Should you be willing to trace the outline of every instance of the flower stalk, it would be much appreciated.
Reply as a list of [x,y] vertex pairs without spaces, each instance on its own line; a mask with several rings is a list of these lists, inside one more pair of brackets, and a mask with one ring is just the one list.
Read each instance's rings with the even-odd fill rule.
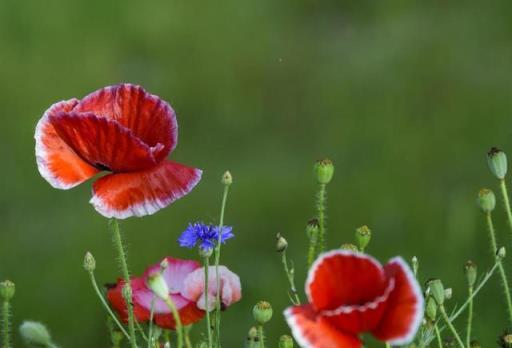
[[11,328],[10,318],[11,314],[11,306],[10,302],[15,294],[15,284],[8,280],[4,280],[6,281],[0,282],[0,299],[2,302],[1,306],[2,318],[2,348],[11,348],[10,332]]
[[212,338],[212,331],[210,313],[208,299],[209,289],[208,291],[209,281],[209,256],[206,256],[202,259],[204,259],[205,281],[205,294],[206,294],[205,298],[206,318],[207,334],[208,344],[208,348],[212,348],[213,341]]

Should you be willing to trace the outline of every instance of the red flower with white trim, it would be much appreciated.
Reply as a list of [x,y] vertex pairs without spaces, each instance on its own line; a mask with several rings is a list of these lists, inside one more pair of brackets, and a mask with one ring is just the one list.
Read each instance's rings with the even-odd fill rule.
[[148,93],[142,87],[129,84],[122,84],[103,88],[90,94],[82,99],[71,99],[53,104],[44,114],[37,125],[35,135],[37,164],[41,175],[54,187],[60,189],[69,189],[91,178],[101,171],[108,171],[112,173],[98,179],[93,185],[93,195],[91,202],[98,212],[107,217],[123,218],[153,214],[191,191],[201,178],[201,170],[189,167],[166,159],[177,143],[177,125],[175,113],[169,104],[158,97]]
[[407,264],[399,257],[393,258],[384,266],[368,255],[345,250],[336,250],[321,255],[311,267],[306,283],[306,292],[309,304],[290,307],[285,310],[285,316],[295,338],[303,348],[358,348],[363,346],[359,334],[370,333],[376,338],[392,345],[403,345],[412,341],[423,318],[424,300],[418,283]]

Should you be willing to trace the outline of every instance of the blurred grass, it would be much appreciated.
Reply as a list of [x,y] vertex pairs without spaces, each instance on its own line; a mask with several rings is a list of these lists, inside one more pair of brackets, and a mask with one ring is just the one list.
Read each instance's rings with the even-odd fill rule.
[[[56,100],[82,96],[102,86],[125,81],[137,83],[170,101],[178,114],[180,143],[172,158],[205,169],[204,179],[192,194],[152,217],[128,220],[122,224],[129,251],[131,270],[136,274],[165,255],[196,257],[193,253],[178,249],[175,239],[190,220],[217,221],[221,195],[219,179],[225,169],[231,169],[235,179],[227,211],[227,222],[235,227],[237,237],[224,249],[223,262],[243,278],[244,299],[226,312],[223,321],[226,347],[241,346],[251,322],[250,309],[257,300],[268,299],[274,304],[276,315],[268,335],[272,345],[287,329],[279,313],[286,307],[285,280],[273,248],[275,232],[281,231],[290,241],[290,256],[296,261],[299,288],[304,279],[305,243],[304,224],[313,214],[314,183],[311,168],[314,160],[328,155],[336,165],[336,174],[329,191],[329,241],[331,248],[350,240],[355,227],[368,223],[375,233],[369,251],[383,260],[397,254],[420,258],[422,279],[439,276],[455,293],[453,304],[462,302],[465,295],[462,265],[470,257],[483,269],[491,265],[485,227],[473,201],[480,186],[497,186],[486,169],[484,152],[493,144],[512,151],[511,130],[512,4],[507,1],[458,3],[440,2],[408,2],[263,0],[256,2],[226,0],[221,3],[158,0],[150,2],[0,0],[0,106],[2,117],[0,154],[3,161],[0,202],[0,277],[16,281],[15,324],[27,318],[46,322],[61,346],[87,347],[108,345],[103,312],[81,267],[84,252],[91,249],[98,262],[97,277],[102,283],[114,280],[118,274],[104,219],[97,215],[87,202],[90,196],[89,182],[67,193],[54,190],[37,174],[32,139],[36,122],[47,107]],[[507,324],[497,279],[480,295],[475,308],[477,325],[473,331],[485,346],[491,344]],[[511,245],[501,210],[496,215],[500,244]]]

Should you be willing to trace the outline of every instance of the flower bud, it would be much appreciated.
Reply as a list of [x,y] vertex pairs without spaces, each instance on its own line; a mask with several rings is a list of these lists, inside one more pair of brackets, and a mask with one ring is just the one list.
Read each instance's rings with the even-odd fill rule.
[[315,163],[314,168],[315,173],[317,181],[320,184],[328,184],[332,179],[334,171],[334,167],[332,161],[328,159],[322,159],[324,160],[319,160]]
[[510,331],[506,330],[499,338],[498,341],[498,345],[501,347],[508,348],[512,348],[512,334]]
[[52,342],[50,334],[47,329],[43,324],[36,322],[26,321],[22,323],[19,329],[21,335],[25,343],[28,345],[38,346],[43,347],[47,347],[51,346]]
[[505,153],[501,150],[495,147],[492,147],[487,154],[488,164],[489,168],[494,175],[499,179],[504,179],[507,173],[507,157]]
[[360,251],[363,252],[369,243],[371,239],[371,232],[367,225],[362,226],[356,229],[355,237],[356,243]]
[[501,247],[497,250],[496,254],[499,259],[504,259],[506,256],[506,251],[505,247]]
[[164,258],[160,263],[160,268],[162,272],[168,268],[169,264],[167,258]]
[[467,280],[469,287],[473,287],[476,282],[477,276],[477,268],[476,264],[473,261],[469,260],[465,263],[465,267],[464,267],[466,275]]
[[277,240],[276,245],[276,251],[278,252],[282,252],[286,250],[288,245],[288,243],[286,239],[285,239],[279,232],[276,237]]
[[316,219],[311,219],[308,223],[306,227],[306,232],[309,239],[313,239],[317,237],[319,230],[319,221]]
[[432,296],[438,305],[442,305],[444,303],[445,297],[445,292],[444,287],[440,279],[432,279],[427,284],[429,288],[431,296]]
[[8,280],[4,280],[6,281],[0,282],[0,297],[5,301],[9,301],[14,297],[15,293],[15,284]]
[[205,259],[211,257],[213,253],[213,248],[209,248],[205,249],[201,247],[199,247],[199,254],[201,258]]
[[148,276],[147,282],[148,286],[156,296],[157,296],[163,300],[165,300],[169,298],[169,290],[167,284],[165,280],[160,272],[154,272]]
[[359,249],[353,244],[349,243],[345,243],[340,246],[340,249],[345,250],[356,252],[359,252]]
[[83,264],[84,269],[88,272],[92,272],[95,270],[96,266],[96,262],[93,256],[90,252],[86,252],[84,259]]
[[492,212],[495,208],[496,204],[496,199],[495,194],[491,190],[484,188],[480,190],[478,194],[477,203],[480,208],[484,213],[488,213]]
[[233,181],[231,173],[228,171],[226,171],[223,175],[221,181],[222,184],[226,186],[230,186],[231,185]]
[[265,301],[259,301],[253,308],[253,315],[254,319],[258,324],[262,325],[266,323],[271,320],[273,313],[272,307],[271,307],[270,303],[269,303]]
[[257,328],[253,326],[254,327],[251,327],[248,333],[248,340],[254,342],[258,340],[258,332]]
[[293,348],[294,346],[293,339],[288,335],[282,335],[279,340],[279,348]]
[[435,322],[437,313],[437,304],[433,297],[432,296],[428,296],[426,300],[425,314],[430,321]]

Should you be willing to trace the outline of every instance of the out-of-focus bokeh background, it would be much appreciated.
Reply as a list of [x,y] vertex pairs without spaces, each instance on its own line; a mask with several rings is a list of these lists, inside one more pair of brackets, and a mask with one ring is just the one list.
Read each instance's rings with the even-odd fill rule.
[[[132,271],[137,274],[166,255],[195,258],[197,253],[179,248],[175,239],[190,221],[218,222],[221,191],[219,180],[224,170],[231,169],[234,179],[226,217],[236,234],[223,251],[223,263],[242,276],[244,299],[226,312],[223,319],[225,347],[241,347],[252,321],[250,308],[259,299],[271,300],[276,313],[268,333],[269,346],[275,346],[279,335],[288,332],[280,312],[287,306],[286,283],[274,245],[275,232],[282,232],[290,242],[289,254],[296,264],[298,287],[303,288],[306,248],[305,223],[314,213],[315,183],[311,174],[314,160],[328,156],[336,165],[335,177],[329,188],[329,245],[333,248],[352,239],[354,228],[368,223],[375,235],[368,251],[383,260],[398,254],[408,259],[417,254],[421,264],[421,278],[438,277],[455,290],[450,306],[463,302],[466,292],[463,263],[472,258],[483,272],[492,262],[483,218],[475,204],[476,193],[482,186],[497,187],[486,167],[485,152],[494,144],[512,152],[512,42],[511,3],[506,1],[462,3],[435,2],[311,1],[282,0],[202,2],[184,1],[34,1],[1,0],[0,5],[0,93],[1,126],[0,151],[2,166],[0,194],[0,278],[13,280],[17,286],[14,321],[17,326],[23,318],[43,321],[49,326],[57,342],[64,347],[108,347],[104,312],[93,292],[81,261],[87,249],[96,256],[98,282],[112,282],[118,275],[106,221],[89,206],[90,182],[70,191],[53,190],[38,174],[34,156],[33,128],[45,109],[57,100],[83,96],[100,87],[121,82],[135,82],[168,100],[178,112],[179,146],[171,156],[175,160],[204,169],[204,179],[190,195],[152,217],[127,219],[122,225]],[[486,346],[493,346],[496,336],[508,325],[497,277],[477,298],[475,335]],[[499,244],[510,246],[511,241],[500,206],[496,213]]]

